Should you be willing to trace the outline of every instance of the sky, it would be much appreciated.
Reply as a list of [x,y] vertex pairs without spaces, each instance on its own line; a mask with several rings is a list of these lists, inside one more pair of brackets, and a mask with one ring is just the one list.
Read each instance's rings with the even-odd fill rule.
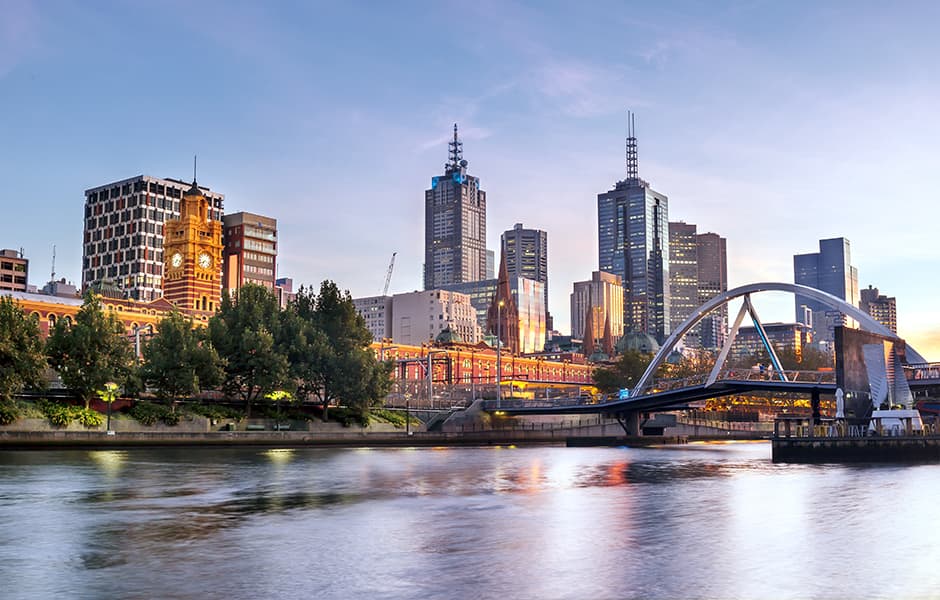
[[[453,125],[458,122],[470,173],[480,178],[488,199],[488,247],[498,250],[500,234],[518,222],[549,232],[549,307],[560,330],[569,330],[569,293],[597,267],[597,196],[623,178],[627,109],[636,112],[640,175],[669,198],[669,217],[727,237],[730,287],[761,281],[793,282],[792,255],[816,251],[821,238],[847,237],[862,288],[872,285],[897,298],[899,333],[929,359],[940,360],[940,252],[937,245],[940,119],[940,43],[936,35],[940,4],[929,2],[567,2],[539,1],[317,2],[0,0],[0,247],[23,249],[30,260],[30,283],[41,285],[49,278],[54,244],[57,276],[80,283],[84,189],[140,174],[189,179],[195,154],[199,155],[199,183],[225,194],[225,212],[250,211],[279,219],[279,275],[309,286],[331,278],[355,297],[380,294],[392,252],[397,252],[390,292],[416,291],[422,286],[424,191],[443,169]],[[762,321],[794,321],[793,296],[754,296]]]

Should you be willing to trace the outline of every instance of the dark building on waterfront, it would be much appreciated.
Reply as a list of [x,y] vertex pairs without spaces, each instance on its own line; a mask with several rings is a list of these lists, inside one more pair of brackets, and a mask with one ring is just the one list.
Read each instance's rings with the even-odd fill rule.
[[[627,178],[617,182],[613,190],[597,195],[598,215],[599,270],[621,277],[624,290],[624,330],[651,334],[661,344],[670,332],[669,246],[668,235],[668,200],[666,196],[652,189],[649,183],[638,177],[637,149],[633,118],[630,114],[626,156]],[[623,332],[614,331],[616,337]]]
[[449,144],[449,160],[445,165],[444,175],[432,177],[431,188],[425,191],[425,245],[424,290],[438,289],[446,285],[483,280],[487,274],[486,223],[486,194],[480,187],[479,179],[467,173],[468,162],[463,157],[461,143],[455,123],[453,140]]

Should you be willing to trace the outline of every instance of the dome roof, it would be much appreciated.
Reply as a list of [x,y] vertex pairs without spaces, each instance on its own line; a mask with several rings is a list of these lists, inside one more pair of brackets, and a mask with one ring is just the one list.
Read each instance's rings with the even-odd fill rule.
[[198,186],[195,180],[194,180],[191,188],[184,193],[184,196],[204,196],[203,192]]
[[616,344],[616,349],[618,353],[623,353],[627,351],[636,351],[647,354],[654,354],[659,351],[660,346],[654,337],[648,334],[639,332],[629,332],[624,334]]
[[436,343],[446,344],[447,343],[464,343],[463,338],[459,334],[455,332],[449,327],[447,327],[439,333],[435,340]]

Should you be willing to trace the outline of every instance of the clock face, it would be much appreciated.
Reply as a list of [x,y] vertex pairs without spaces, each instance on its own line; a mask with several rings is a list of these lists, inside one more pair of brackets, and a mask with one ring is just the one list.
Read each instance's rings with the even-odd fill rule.
[[204,252],[199,255],[198,260],[199,266],[207,270],[211,266],[212,262],[211,256],[207,253]]
[[177,267],[181,266],[182,262],[182,256],[181,254],[177,252],[172,255],[171,260],[171,264],[173,267]]

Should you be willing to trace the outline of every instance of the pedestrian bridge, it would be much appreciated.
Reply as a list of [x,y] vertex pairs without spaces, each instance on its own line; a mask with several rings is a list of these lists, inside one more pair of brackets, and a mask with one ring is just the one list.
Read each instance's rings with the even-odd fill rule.
[[484,402],[483,409],[509,415],[565,414],[615,414],[636,411],[642,412],[686,407],[689,403],[730,395],[757,392],[788,392],[806,394],[812,396],[835,393],[836,380],[834,371],[785,371],[778,373],[753,369],[737,369],[727,368],[721,370],[713,383],[708,383],[709,373],[682,379],[661,380],[645,394],[602,402],[592,402],[588,399],[568,398],[525,400],[506,399],[501,401],[489,400]]
[[[505,401],[486,401],[484,409],[512,415],[600,413],[615,416],[634,416],[646,411],[680,408],[692,402],[734,394],[756,392],[787,392],[811,395],[814,415],[818,412],[820,394],[835,394],[837,385],[837,373],[847,360],[851,362],[851,371],[866,371],[866,387],[871,383],[871,402],[879,404],[878,394],[887,393],[887,384],[883,380],[890,376],[892,387],[911,394],[905,376],[895,377],[894,373],[900,374],[903,364],[929,365],[920,354],[889,329],[855,306],[825,292],[798,284],[774,282],[764,282],[745,285],[725,292],[707,301],[674,330],[654,357],[639,380],[626,397],[599,403],[584,402],[580,399]],[[858,323],[859,329],[873,335],[871,339],[887,341],[879,351],[881,358],[859,358],[862,348],[856,348],[851,356],[836,356],[836,371],[784,371],[751,300],[752,295],[765,292],[783,292],[812,299]],[[710,313],[736,299],[743,301],[725,341],[709,373],[681,380],[655,380],[656,374],[682,338]],[[725,365],[737,332],[748,315],[772,363],[769,369],[735,369]]]

